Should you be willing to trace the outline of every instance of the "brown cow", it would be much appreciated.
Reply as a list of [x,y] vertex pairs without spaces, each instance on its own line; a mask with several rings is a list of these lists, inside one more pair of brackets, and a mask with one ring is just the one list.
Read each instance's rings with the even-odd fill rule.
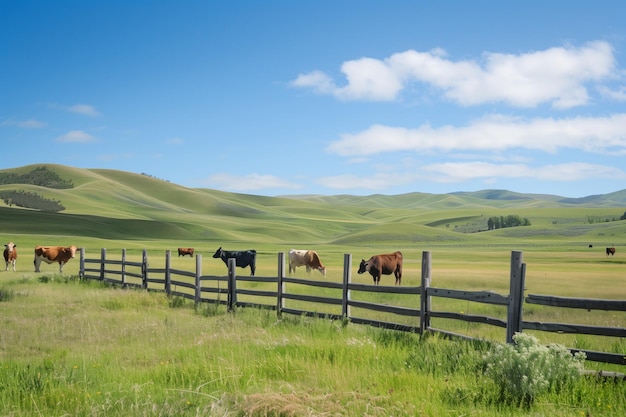
[[400,285],[402,276],[402,254],[399,250],[390,254],[373,255],[370,259],[366,261],[363,258],[359,267],[358,274],[362,274],[367,271],[373,278],[375,285],[379,285],[380,279],[382,274],[389,275],[393,273],[395,276],[395,285]]
[[194,252],[194,248],[178,248],[178,257],[188,255],[191,257],[193,257]]
[[3,253],[6,264],[6,269],[4,270],[8,271],[9,269],[9,265],[12,264],[13,271],[15,272],[16,270],[16,263],[17,255],[16,246],[17,245],[12,242],[8,242],[10,243],[4,244],[5,248]]
[[616,250],[615,251],[615,247],[607,247],[606,250],[606,254],[607,256],[612,255],[614,255]]
[[68,247],[56,246],[38,246],[35,247],[35,255],[34,260],[35,272],[40,272],[39,268],[42,261],[50,264],[55,262],[59,262],[59,272],[62,272],[63,265],[67,263],[70,259],[74,258],[77,250],[77,247],[73,245]]
[[319,256],[314,250],[301,250],[291,249],[288,254],[289,258],[289,273],[295,272],[297,267],[302,266],[306,266],[306,272],[309,273],[313,269],[318,270],[322,275],[326,276],[326,267],[323,265]]

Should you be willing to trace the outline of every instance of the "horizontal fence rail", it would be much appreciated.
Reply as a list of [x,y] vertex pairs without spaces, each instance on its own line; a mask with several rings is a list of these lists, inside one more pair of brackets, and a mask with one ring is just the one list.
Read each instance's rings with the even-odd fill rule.
[[[236,276],[235,259],[228,259],[228,274],[224,276],[202,275],[202,255],[195,254],[195,272],[171,268],[171,251],[166,251],[164,268],[149,267],[147,250],[143,250],[140,262],[128,261],[124,248],[120,260],[108,260],[106,249],[101,249],[100,258],[86,258],[84,248],[80,248],[80,277],[122,286],[124,288],[138,288],[150,291],[163,291],[169,295],[191,300],[197,303],[214,303],[225,305],[230,312],[237,307],[258,307],[276,310],[278,315],[287,314],[345,320],[354,323],[422,334],[429,332],[470,339],[471,337],[432,327],[431,318],[442,318],[489,325],[506,329],[506,343],[512,343],[514,334],[525,330],[605,336],[620,338],[626,337],[626,330],[622,327],[610,327],[576,324],[523,321],[523,303],[560,308],[576,308],[589,310],[626,311],[626,300],[598,300],[529,294],[524,298],[524,289],[526,266],[522,252],[512,251],[511,258],[509,294],[503,295],[490,291],[470,291],[431,287],[431,253],[425,250],[422,255],[421,286],[406,287],[352,283],[352,255],[344,254],[342,282],[333,282],[285,276],[285,253],[278,253],[278,276]],[[432,310],[433,297],[461,300],[506,307],[506,319],[454,312]],[[584,352],[590,361],[626,365],[626,355],[570,348],[571,352]],[[377,303],[360,298],[375,293],[405,295],[413,307]],[[402,323],[394,319],[382,321],[381,316],[416,318],[412,324]],[[311,294],[310,288],[323,291],[329,295]]]

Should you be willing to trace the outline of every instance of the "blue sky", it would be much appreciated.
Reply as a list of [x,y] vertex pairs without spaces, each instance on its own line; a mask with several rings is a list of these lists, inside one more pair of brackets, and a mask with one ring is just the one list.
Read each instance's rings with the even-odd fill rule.
[[28,1],[0,0],[0,140],[3,155],[0,169],[32,164],[55,163],[84,168],[107,168],[151,175],[180,185],[270,196],[289,194],[398,194],[410,192],[443,193],[496,188],[577,197],[626,189],[626,3],[619,1],[372,1],[336,0],[268,1]]

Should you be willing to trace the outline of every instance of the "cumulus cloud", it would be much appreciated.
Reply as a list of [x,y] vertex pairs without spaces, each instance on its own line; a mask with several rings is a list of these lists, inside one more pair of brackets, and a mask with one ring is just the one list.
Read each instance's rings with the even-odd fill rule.
[[61,142],[74,143],[86,143],[95,141],[95,137],[83,131],[79,130],[75,130],[67,133],[57,138],[57,141]]
[[533,107],[545,103],[563,109],[586,104],[590,99],[587,84],[600,83],[615,76],[616,62],[611,45],[606,42],[598,41],[588,43],[580,47],[565,46],[519,54],[486,53],[478,60],[467,60],[455,61],[448,58],[444,50],[438,49],[426,52],[411,50],[394,54],[385,59],[363,58],[343,62],[341,70],[347,80],[345,86],[338,86],[331,77],[318,70],[300,75],[290,84],[295,87],[306,87],[322,94],[331,94],[342,100],[366,100],[389,101],[397,99],[402,91],[412,83],[422,83],[437,89],[448,99],[465,106],[499,102],[518,107]]
[[242,192],[246,192],[272,188],[282,188],[295,189],[302,187],[298,184],[292,183],[288,181],[272,175],[263,175],[255,173],[241,176],[233,175],[226,173],[219,173],[210,176],[204,181],[206,185],[214,188]]
[[432,151],[440,152],[457,151],[501,151],[514,148],[537,150],[551,153],[564,148],[577,149],[593,153],[626,154],[626,113],[604,117],[580,117],[556,119],[546,118],[525,119],[498,115],[489,116],[462,127],[446,126],[435,128],[427,124],[414,129],[379,125],[374,125],[364,131],[352,134],[343,134],[339,140],[332,143],[326,148],[329,152],[349,157],[359,157],[390,152],[411,151],[415,152]]

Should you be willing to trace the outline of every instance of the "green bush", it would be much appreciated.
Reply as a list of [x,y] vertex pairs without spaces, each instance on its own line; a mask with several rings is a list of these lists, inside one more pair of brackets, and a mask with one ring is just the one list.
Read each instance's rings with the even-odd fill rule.
[[558,394],[565,388],[573,383],[579,377],[584,366],[585,353],[578,353],[573,355],[563,346],[554,344],[547,346],[540,345],[536,338],[528,334],[518,333],[514,336],[515,344],[497,345],[484,356],[486,375],[494,382],[496,389],[496,402],[511,405],[530,407],[538,396],[551,392]]

